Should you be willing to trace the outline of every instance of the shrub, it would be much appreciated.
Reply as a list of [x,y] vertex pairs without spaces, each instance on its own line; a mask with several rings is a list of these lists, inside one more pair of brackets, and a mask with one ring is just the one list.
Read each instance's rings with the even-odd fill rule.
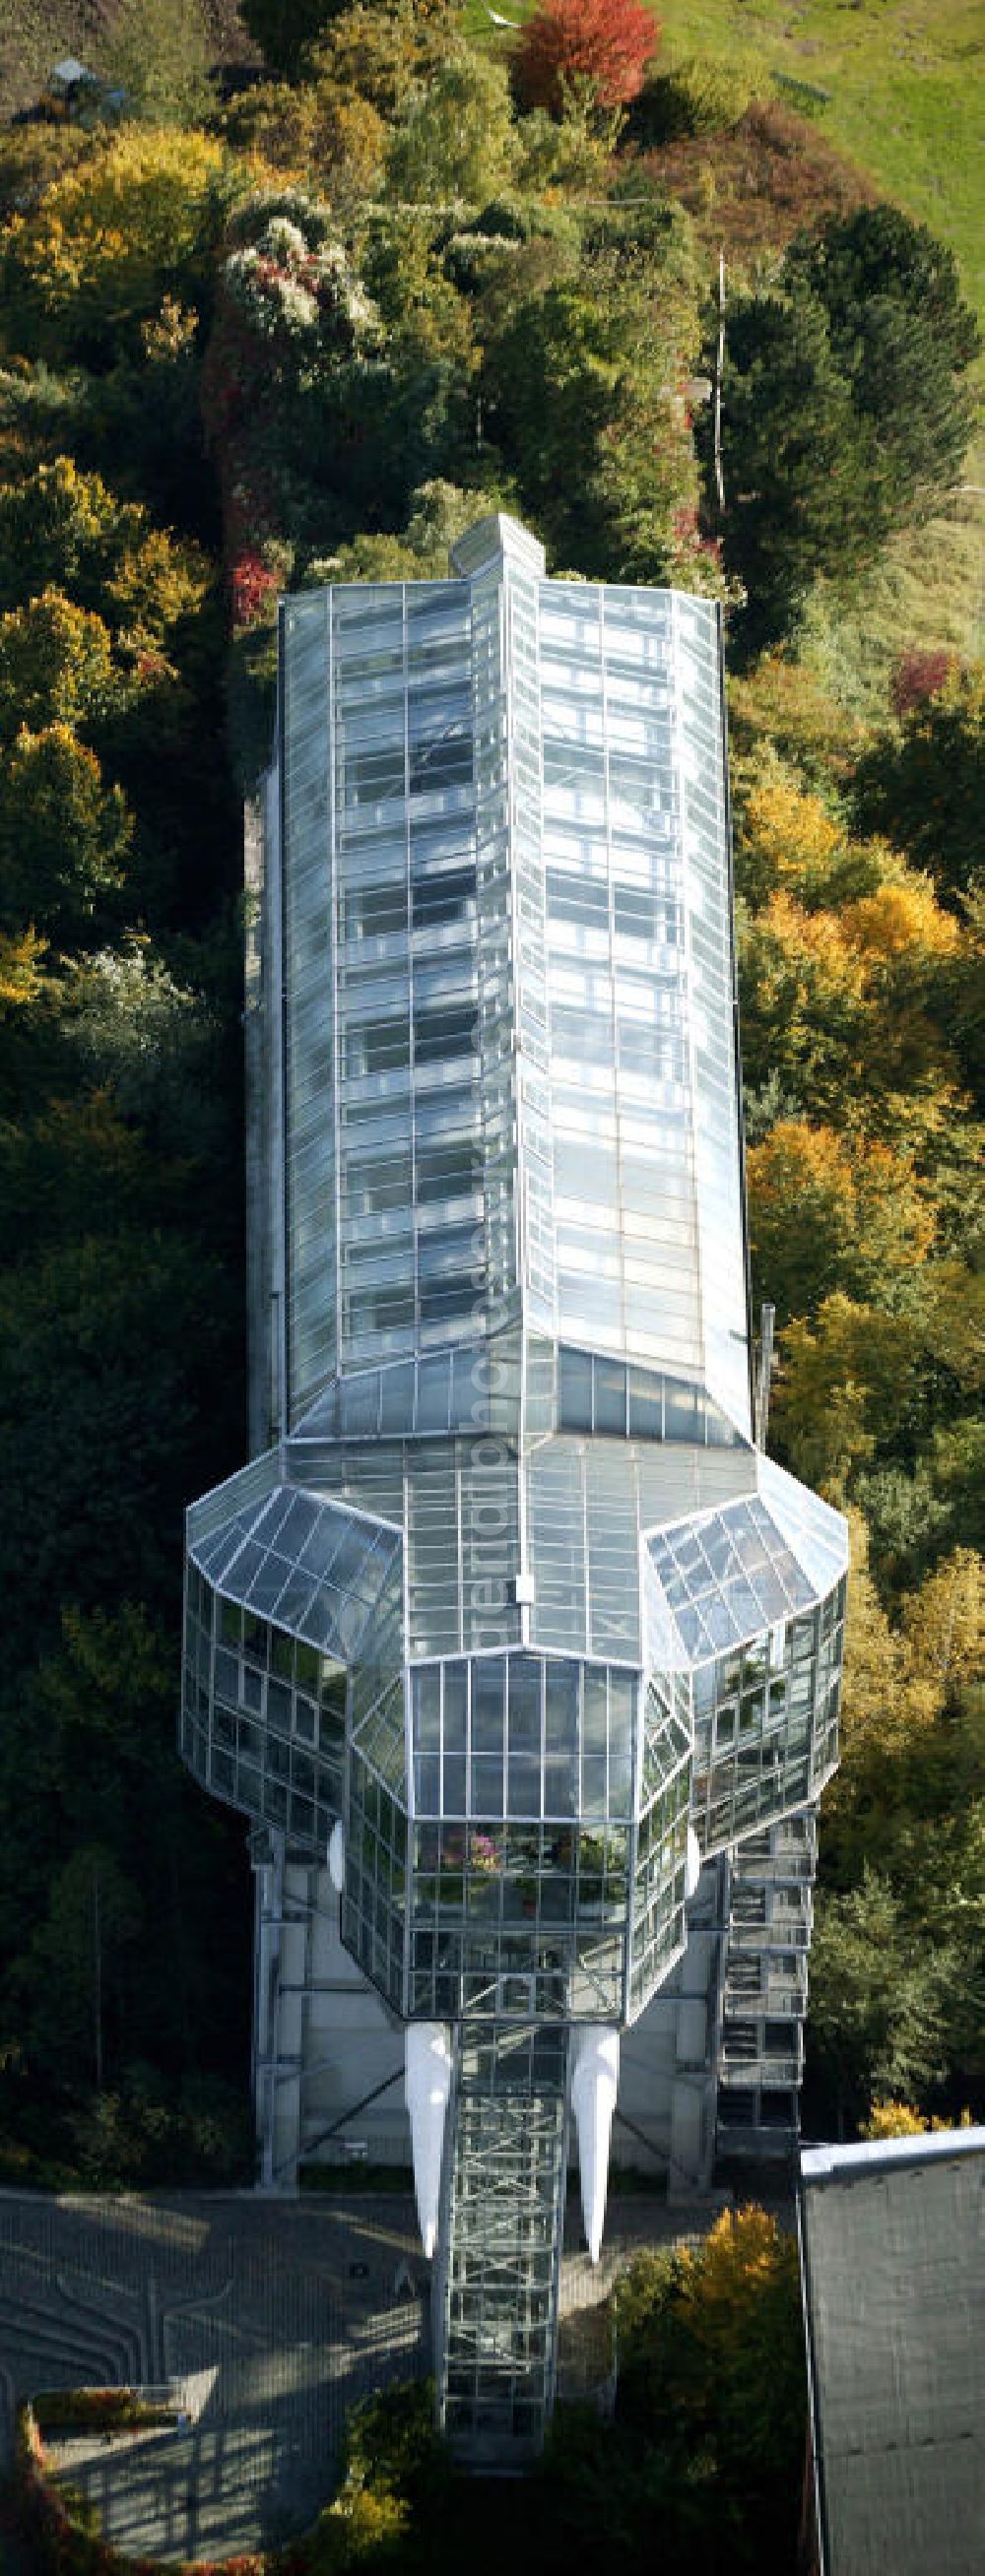
[[302,173],[333,198],[349,193],[357,196],[369,193],[380,176],[388,134],[383,120],[369,98],[341,93],[334,80],[320,79],[296,88],[287,83],[266,85],[235,102],[222,119],[222,130],[235,150],[258,154],[271,169]]
[[542,0],[542,5],[525,24],[514,54],[513,73],[517,98],[524,109],[544,108],[557,117],[563,113],[566,95],[578,87],[589,88],[600,108],[622,107],[639,94],[647,64],[655,53],[659,39],[659,24],[651,12],[633,0]]
[[399,197],[420,201],[460,196],[482,205],[510,178],[516,154],[507,77],[501,65],[462,47],[441,67],[407,109],[392,140],[387,166],[390,189]]
[[434,2424],[434,2384],[429,2380],[401,2383],[363,2401],[352,2410],[347,2423],[345,2449],[346,2478],[342,2493],[370,2488],[389,2493],[418,2508],[429,2499],[441,2498],[447,2486],[451,2467],[445,2445]]
[[756,75],[751,66],[731,64],[696,56],[664,70],[649,70],[632,110],[633,137],[651,146],[735,129],[756,95]]
[[51,2437],[63,2433],[103,2432],[109,2430],[135,2430],[143,2426],[166,2424],[175,2421],[175,2410],[170,2406],[149,2404],[131,2387],[95,2387],[41,2392],[31,2402],[39,2435]]
[[272,73],[289,81],[305,80],[330,46],[337,23],[354,15],[371,17],[379,23],[401,20],[418,29],[432,23],[444,32],[452,15],[448,0],[383,0],[383,6],[364,8],[359,0],[354,10],[345,8],[343,0],[241,0],[241,15]]
[[900,656],[893,673],[891,685],[891,701],[896,718],[902,719],[928,700],[938,696],[955,673],[955,657],[944,648],[932,649],[910,647]]
[[353,5],[334,15],[310,61],[316,79],[341,98],[368,100],[384,119],[390,120],[410,102],[419,84],[428,82],[456,49],[458,37],[442,0],[391,0],[387,7],[369,6],[366,0],[353,0]]
[[[782,251],[797,230],[816,230],[829,213],[842,213],[873,197],[868,179],[799,117],[773,100],[755,99],[734,128],[719,132],[710,155],[706,138],[697,134],[661,143],[641,168],[664,191],[683,202],[695,215],[708,249],[716,259],[722,246],[733,286],[736,272],[761,267],[765,257]],[[632,132],[637,110],[629,118]]]
[[24,216],[37,206],[49,186],[92,156],[96,146],[93,138],[75,125],[53,125],[33,121],[22,126],[8,127],[0,140],[0,223],[16,215]]

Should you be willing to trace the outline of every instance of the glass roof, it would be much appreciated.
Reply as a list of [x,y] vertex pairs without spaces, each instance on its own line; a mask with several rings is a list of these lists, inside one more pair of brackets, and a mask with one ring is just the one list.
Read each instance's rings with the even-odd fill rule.
[[354,1657],[402,1551],[401,1533],[342,1504],[281,1483],[265,1501],[245,1505],[202,1540],[192,1541],[191,1554],[208,1581],[227,1597],[346,1662]]
[[674,1670],[699,1663],[741,1644],[791,1615],[811,1608],[848,1568],[847,1532],[843,1519],[766,1458],[758,1458],[760,1491],[645,1536],[652,1580],[647,1585],[647,1652],[650,1663]]
[[[810,1607],[831,1590],[847,1567],[847,1533],[841,1516],[756,1451],[560,1437],[535,1444],[526,1463],[528,1559],[536,1589],[530,1624],[530,1646],[644,1662],[652,1669],[683,1671]],[[517,1560],[518,1462],[511,1443],[486,1440],[322,1448],[304,1461],[319,1482],[288,1482],[276,1451],[229,1481],[189,1516],[189,1549],[206,1579],[226,1596],[346,1662],[354,1660],[370,1621],[380,1622],[388,1578],[396,1577],[402,1598],[404,1519],[410,1626],[395,1660],[519,1643],[520,1623],[510,1578]],[[643,1535],[646,1645],[640,1635],[639,1532]]]
[[759,1456],[759,1488],[772,1516],[786,1535],[795,1555],[813,1581],[815,1593],[825,1593],[848,1569],[848,1547],[847,1528],[843,1516],[767,1456]]

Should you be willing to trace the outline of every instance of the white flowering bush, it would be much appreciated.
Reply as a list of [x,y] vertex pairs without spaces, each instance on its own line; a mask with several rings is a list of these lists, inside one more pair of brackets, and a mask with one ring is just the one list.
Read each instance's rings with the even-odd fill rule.
[[306,348],[313,367],[323,355],[373,353],[381,341],[380,318],[350,266],[346,252],[339,242],[323,239],[309,240],[300,224],[281,211],[271,215],[259,237],[232,251],[224,266],[223,282],[226,298],[254,333],[271,348],[281,347],[285,358]]
[[290,554],[309,517],[321,524],[340,456],[357,452],[367,405],[384,370],[384,334],[376,307],[334,233],[330,210],[293,188],[254,197],[235,211],[220,280],[214,328],[204,368],[203,401],[209,439],[220,466],[235,624],[245,630],[268,621],[283,572],[283,547]]

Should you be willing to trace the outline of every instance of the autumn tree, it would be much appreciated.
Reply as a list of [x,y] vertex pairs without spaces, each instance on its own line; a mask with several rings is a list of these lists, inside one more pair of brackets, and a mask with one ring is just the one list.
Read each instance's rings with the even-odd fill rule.
[[744,1076],[754,1093],[775,1075],[783,1096],[803,1106],[810,1102],[815,1115],[828,1115],[845,1098],[846,1082],[854,1078],[863,1054],[866,1019],[861,962],[847,949],[836,918],[825,910],[813,916],[782,890],[769,898],[759,914],[739,917],[739,954]]
[[796,1318],[782,1334],[780,1365],[771,1412],[782,1455],[801,1479],[841,1502],[854,1471],[874,1457],[878,1438],[887,1445],[910,1429],[919,1418],[921,1366],[925,1356],[920,1328],[907,1314],[883,1314],[836,1291],[823,1300],[813,1325]]
[[793,2541],[804,2440],[806,2394],[796,2241],[770,2216],[754,2206],[724,2213],[702,2243],[668,2255],[637,2255],[618,2284],[616,2299],[619,2346],[617,2422],[675,2463],[685,2482],[700,2458],[710,2479],[708,2511],[730,2511],[741,2539],[741,2565],[786,2564]]
[[877,888],[887,855],[879,844],[874,849],[850,839],[843,821],[832,812],[830,802],[810,791],[769,751],[759,751],[751,777],[740,755],[736,781],[737,826],[736,889],[757,910],[771,894],[784,889],[809,910],[837,907],[847,899]]
[[12,743],[25,727],[38,734],[53,727],[96,729],[121,705],[124,692],[121,675],[114,663],[111,636],[101,616],[78,608],[58,590],[50,587],[30,603],[0,616],[0,743]]
[[200,548],[153,525],[145,508],[114,495],[97,473],[82,472],[70,456],[60,455],[0,488],[0,609],[9,613],[47,591],[57,591],[91,614],[102,616],[131,655],[162,647],[176,625],[196,613],[209,589],[209,568]]
[[873,1581],[868,1534],[859,1512],[850,1511],[852,1561],[847,1610],[839,1768],[824,1795],[823,1867],[826,1880],[842,1889],[859,1884],[866,1859],[887,1864],[895,1824],[926,1780],[928,1753],[945,1704],[943,1677],[929,1666],[922,1652],[918,1623],[919,1594],[914,1595],[909,1622],[890,1616]]
[[980,2023],[985,1967],[981,1909],[985,1869],[985,1758],[976,1696],[985,1665],[985,1565],[967,1548],[955,1549],[891,1611],[880,1598],[873,1576],[866,1527],[853,1511],[839,1770],[825,1792],[818,1915],[812,1958],[807,2062],[809,2119],[823,2131],[854,2124],[872,2099],[902,2093],[924,2110],[979,2094],[983,2074]]
[[0,233],[8,327],[19,349],[57,365],[73,358],[104,368],[118,361],[122,345],[139,350],[141,325],[159,314],[166,293],[196,304],[205,292],[225,207],[221,145],[202,133],[129,126],[53,181],[35,208],[13,215]]
[[81,744],[65,723],[56,723],[35,734],[23,726],[7,752],[0,751],[0,923],[10,932],[31,923],[59,948],[94,943],[105,920],[107,901],[121,887],[133,837],[134,820],[119,787],[105,785],[97,756]]
[[[798,900],[782,886],[751,916],[740,916],[739,935],[744,1071],[752,1092],[776,1074],[784,1095],[826,1117],[840,1118],[853,1093],[865,1098],[877,1123],[882,1095],[918,1095],[952,1078],[957,1069],[939,1003],[958,968],[960,935],[956,921],[937,903],[931,883],[897,862],[887,868],[871,891],[855,893],[837,909]],[[843,884],[865,882],[855,871],[872,856],[846,849]]]
[[61,455],[0,488],[0,610],[8,612],[50,587],[67,592],[77,605],[94,612],[101,604],[102,587],[126,549],[143,534],[143,514],[116,501],[98,475],[82,473],[71,456]]
[[981,1553],[970,1547],[959,1547],[946,1556],[916,1591],[902,1605],[902,1626],[910,1651],[928,1677],[933,1688],[946,1699],[977,1688],[985,1681],[985,1562]]
[[0,931],[0,1024],[16,1012],[22,1012],[38,998],[44,982],[43,966],[45,943],[32,928],[13,937]]
[[566,92],[583,85],[603,109],[626,106],[641,90],[645,70],[659,43],[659,24],[651,11],[632,0],[544,0],[525,23],[514,53],[513,74],[518,100],[524,109],[544,108],[556,116],[562,112]]
[[868,2119],[862,2123],[861,2132],[863,2138],[871,2142],[904,2137],[941,2133],[955,2125],[964,2128],[973,2125],[970,2110],[963,2113],[958,2123],[922,2115],[910,2105],[895,2099],[874,2100]]
[[382,171],[388,137],[387,125],[370,99],[354,88],[350,94],[331,76],[307,79],[300,87],[283,81],[247,91],[225,111],[222,128],[232,148],[254,153],[269,170],[302,175],[315,192],[335,203],[356,202],[373,193]]
[[880,1303],[890,1301],[899,1280],[922,1263],[935,1237],[934,1208],[909,1159],[878,1142],[846,1141],[831,1129],[788,1118],[778,1120],[766,1138],[748,1151],[749,1218],[755,1297],[769,1295],[783,1323],[792,1315],[811,1316],[824,1297],[836,1289]]
[[759,769],[774,757],[794,777],[800,789],[826,797],[849,784],[868,732],[858,716],[835,695],[829,680],[785,648],[765,653],[747,671],[731,670],[728,676],[730,747],[736,780],[748,760]]
[[5,224],[13,215],[34,210],[50,185],[99,151],[98,138],[75,122],[61,121],[50,123],[34,118],[8,122],[0,134],[0,224]]
[[242,0],[242,19],[261,50],[269,71],[292,82],[309,73],[324,59],[324,47],[331,44],[336,22],[343,19],[404,21],[408,26],[433,22],[436,28],[447,33],[451,24],[451,12],[446,0],[406,0],[384,0],[374,9],[357,0],[357,6],[346,9],[343,0]]

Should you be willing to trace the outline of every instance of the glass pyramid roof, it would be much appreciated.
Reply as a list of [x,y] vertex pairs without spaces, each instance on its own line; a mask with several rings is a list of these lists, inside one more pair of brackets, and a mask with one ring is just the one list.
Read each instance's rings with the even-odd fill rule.
[[691,1516],[644,1537],[651,1578],[647,1584],[647,1656],[651,1664],[672,1671],[697,1664],[739,1645],[790,1616],[809,1609],[829,1591],[848,1567],[847,1531],[843,1518],[765,1457],[757,1459],[759,1491],[713,1510]]
[[389,1578],[399,1565],[403,1539],[398,1531],[345,1505],[290,1485],[278,1484],[267,1498],[247,1504],[191,1546],[191,1554],[206,1579],[225,1596],[342,1660],[350,1661],[377,1609]]

